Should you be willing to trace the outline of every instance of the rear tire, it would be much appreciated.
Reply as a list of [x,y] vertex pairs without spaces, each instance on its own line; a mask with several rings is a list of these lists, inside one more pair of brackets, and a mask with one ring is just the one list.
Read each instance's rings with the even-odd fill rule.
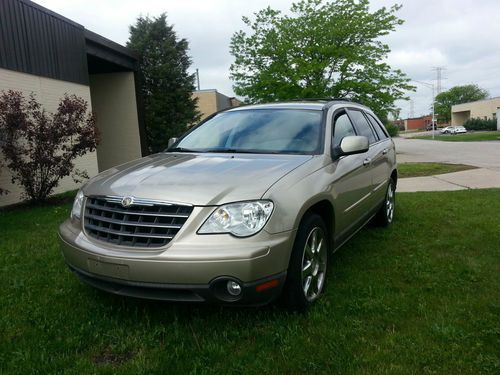
[[375,222],[379,225],[384,227],[388,227],[392,223],[394,219],[395,209],[395,196],[396,184],[393,178],[390,178],[385,197],[384,202],[375,216]]
[[299,227],[292,251],[287,274],[287,279],[282,296],[285,304],[289,308],[295,310],[305,310],[318,299],[319,299],[324,289],[326,280],[328,260],[328,256],[330,252],[330,241],[324,220],[318,215],[314,213],[304,215],[304,217]]

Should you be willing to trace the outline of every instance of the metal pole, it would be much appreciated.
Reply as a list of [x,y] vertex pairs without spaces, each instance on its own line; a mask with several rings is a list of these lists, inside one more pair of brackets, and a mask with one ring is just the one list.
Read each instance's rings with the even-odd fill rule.
[[200,69],[196,68],[196,72],[197,88],[199,92],[200,89],[200,83],[199,74],[199,70]]
[[435,137],[435,101],[435,97],[434,84],[432,84],[432,138],[434,141]]

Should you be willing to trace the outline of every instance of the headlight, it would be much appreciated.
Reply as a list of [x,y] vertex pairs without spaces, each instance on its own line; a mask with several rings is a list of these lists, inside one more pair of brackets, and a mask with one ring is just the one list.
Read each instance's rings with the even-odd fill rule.
[[223,205],[216,209],[200,228],[198,232],[200,234],[229,233],[239,237],[244,237],[253,235],[260,231],[264,226],[270,217],[273,210],[273,203],[270,201],[254,201],[235,203]]
[[74,219],[80,219],[81,217],[82,205],[84,196],[83,191],[79,190],[75,198],[71,212],[71,218]]

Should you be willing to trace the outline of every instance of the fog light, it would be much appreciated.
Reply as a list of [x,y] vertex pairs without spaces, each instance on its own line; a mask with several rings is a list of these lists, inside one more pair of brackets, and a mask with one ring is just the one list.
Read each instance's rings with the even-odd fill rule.
[[233,296],[237,296],[241,294],[241,286],[236,282],[231,280],[227,282],[227,290],[229,294]]

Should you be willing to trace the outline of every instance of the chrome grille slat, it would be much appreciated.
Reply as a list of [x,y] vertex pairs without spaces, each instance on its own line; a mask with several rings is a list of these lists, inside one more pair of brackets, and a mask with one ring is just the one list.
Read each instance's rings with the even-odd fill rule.
[[121,213],[131,215],[155,216],[166,217],[171,217],[188,218],[190,214],[168,214],[158,213],[138,212],[134,213],[126,210],[116,209],[112,209],[108,207],[98,206],[91,204],[87,204],[86,208],[87,207],[90,208],[94,208],[106,211],[111,212]]
[[86,227],[92,229],[94,229],[101,232],[119,235],[122,236],[140,237],[147,238],[171,239],[174,237],[172,236],[165,236],[150,234],[129,233],[121,231],[110,230],[110,229],[97,226],[89,224],[87,224]]
[[143,223],[124,220],[122,221],[105,217],[88,214],[85,214],[87,218],[99,220],[104,221],[111,223],[130,226],[149,227],[179,229],[183,226],[179,224],[176,225],[172,224],[158,224],[160,223],[154,224],[143,224]]
[[88,197],[85,202],[84,217],[84,227],[87,234],[97,239],[122,246],[151,248],[164,246],[172,240],[184,224],[193,210],[191,206],[151,201],[147,201],[148,205],[136,204],[126,207],[122,207],[120,197]]

